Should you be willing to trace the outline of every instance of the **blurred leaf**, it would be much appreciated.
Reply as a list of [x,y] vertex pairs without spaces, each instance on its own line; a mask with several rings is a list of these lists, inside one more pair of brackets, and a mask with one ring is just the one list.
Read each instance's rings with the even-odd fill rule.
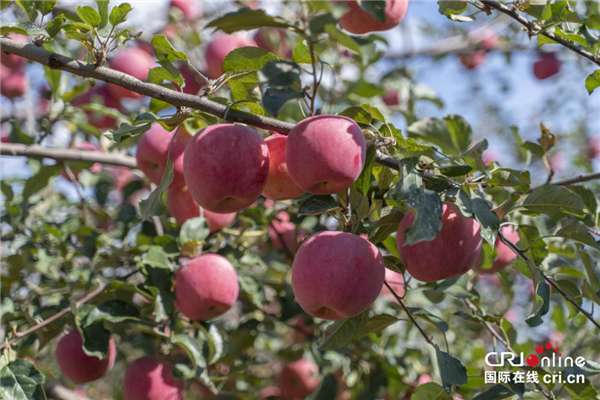
[[582,218],[585,214],[583,210],[584,205],[582,199],[575,193],[564,187],[552,185],[545,185],[531,192],[525,199],[521,207],[530,212],[546,214],[552,218],[559,219],[566,215],[571,215]]
[[242,8],[234,12],[231,12],[210,22],[205,28],[216,28],[227,33],[231,33],[243,30],[251,30],[266,27],[275,27],[295,30],[296,28],[285,21],[284,19],[267,15],[264,10],[254,10],[247,8]]
[[352,51],[356,53],[361,54],[361,48],[355,39],[336,28],[334,24],[330,24],[325,26],[325,31],[329,36],[331,40],[340,44]]
[[[36,6],[36,1],[32,0],[15,0],[15,2],[19,8],[21,8],[25,13],[28,17],[30,22],[34,23],[37,18],[38,12]],[[4,34],[4,32],[1,33]]]
[[301,69],[296,63],[288,61],[269,61],[261,68],[260,73],[262,78],[261,82],[267,82],[268,86],[281,88],[286,87],[296,86],[297,89],[301,89],[301,83],[300,79]]
[[151,123],[140,125],[132,125],[123,123],[115,130],[110,130],[104,133],[104,136],[113,142],[119,144],[125,140],[142,134],[147,131],[151,128]]
[[36,8],[42,15],[43,16],[45,16],[51,13],[56,3],[56,0],[35,0]]
[[41,36],[48,37],[49,35],[47,31],[31,22],[5,21],[0,21],[0,34],[7,35],[12,33],[25,35],[34,38]]
[[600,289],[600,272],[598,269],[598,263],[594,266],[592,263],[592,259],[588,253],[580,249],[578,252],[584,266],[588,280],[591,290],[595,293],[599,293]]
[[161,61],[166,61],[170,62],[181,61],[188,62],[187,57],[184,52],[176,50],[165,35],[160,34],[153,37],[151,43],[155,50],[155,54],[157,59]]
[[463,176],[467,174],[471,171],[472,171],[472,167],[471,167],[467,165],[450,165],[452,166],[448,166],[440,167],[440,172],[444,175],[448,177],[454,177]]
[[280,89],[276,88],[268,88],[265,92],[263,96],[263,105],[266,110],[273,116],[277,116],[280,110],[287,101],[294,99],[300,99],[304,97],[304,92],[299,92],[293,89],[289,88]]
[[357,332],[354,338],[357,340],[372,333],[378,333],[380,332],[389,326],[401,320],[397,318],[388,314],[380,314],[369,318],[368,322]]
[[439,384],[431,382],[417,386],[411,397],[411,400],[451,400],[452,398]]
[[107,24],[109,19],[108,8],[109,4],[109,0],[94,0],[98,9],[98,11],[101,17],[101,21],[99,25],[100,29],[104,28]]
[[190,336],[186,334],[176,334],[171,336],[170,340],[172,344],[176,345],[182,348],[192,362],[195,371],[199,368],[206,368],[207,364],[206,360],[203,355],[202,348],[202,341],[194,337]]
[[317,215],[330,212],[336,210],[341,209],[339,205],[335,199],[330,195],[315,195],[310,197],[301,204],[298,213],[299,217],[310,215]]
[[548,255],[548,250],[546,245],[543,240],[539,240],[541,236],[538,230],[535,226],[527,225],[520,225],[518,229],[519,234],[520,238],[519,244],[521,248],[529,248],[529,251],[533,259],[535,264],[541,264],[545,260]]
[[565,226],[555,233],[555,236],[563,237],[569,239],[577,241],[600,250],[600,248],[593,235],[589,231],[585,224],[580,221],[574,221],[566,226]]
[[455,15],[461,14],[467,10],[467,0],[456,0],[452,1],[442,0],[437,2],[439,7],[438,9],[439,13],[448,17]]
[[101,22],[101,16],[93,7],[89,6],[78,6],[76,10],[79,17],[83,22],[89,25],[94,26],[98,26]]
[[181,244],[184,245],[187,243],[192,242],[200,243],[204,241],[208,236],[210,232],[206,218],[200,217],[192,218],[185,221],[180,230],[179,239]]
[[0,368],[0,380],[2,383],[0,386],[0,392],[2,399],[11,400],[45,400],[46,396],[44,392],[43,386],[45,382],[45,376],[40,372],[36,368],[33,364],[26,360],[22,359],[17,359],[8,363]]
[[468,379],[467,375],[467,371],[460,360],[443,351],[435,344],[437,363],[442,381],[442,386],[448,391],[451,385],[462,385],[466,384]]
[[230,72],[251,71],[257,71],[261,69],[270,61],[279,60],[277,56],[267,50],[257,47],[247,46],[249,47],[244,47],[238,48],[228,53],[222,64],[222,69],[224,73]]
[[372,172],[373,166],[375,162],[376,156],[376,146],[370,146],[367,151],[365,163],[362,172],[352,186],[361,193],[366,196],[369,190],[371,183]]
[[548,313],[549,309],[549,301],[550,289],[548,285],[545,280],[540,280],[537,284],[535,292],[533,308],[530,315],[526,320],[526,322],[529,326],[534,327],[541,325],[543,322],[542,317]]
[[30,197],[46,187],[48,185],[50,178],[59,175],[63,168],[59,165],[53,165],[51,166],[45,166],[42,168],[34,175],[26,181],[22,192],[23,200],[27,201]]
[[585,82],[585,86],[587,90],[590,95],[600,86],[600,69],[595,71],[586,78]]
[[305,399],[310,400],[327,400],[336,399],[338,392],[338,383],[336,378],[334,374],[327,374],[322,380],[319,388],[308,397]]
[[336,321],[327,327],[323,335],[320,339],[318,345],[318,349],[322,351],[334,350],[344,346],[351,342],[354,336],[367,324],[369,319],[367,310],[357,316],[342,320]]
[[515,393],[507,387],[499,384],[493,386],[484,392],[481,393],[474,397],[473,400],[497,400],[511,397],[515,396]]
[[309,48],[305,41],[299,41],[297,45],[294,47],[292,60],[296,63],[303,64],[312,64],[312,60]]
[[146,254],[144,255],[143,260],[144,264],[163,269],[172,270],[174,269],[166,253],[161,246],[151,246]]
[[519,171],[514,169],[504,168],[496,168],[492,173],[491,179],[488,182],[488,184],[494,186],[509,187],[513,187],[521,191],[526,192],[529,190],[531,182],[530,173],[529,171]]
[[372,119],[370,112],[359,106],[351,106],[339,113],[339,115],[347,117],[353,120],[358,123],[367,125],[371,123]]
[[131,5],[128,3],[123,3],[113,7],[110,13],[109,20],[112,26],[116,26],[126,21],[127,20],[127,16],[132,9]]
[[444,332],[448,331],[448,324],[444,320],[437,316],[421,308],[413,307],[409,307],[409,310],[413,316],[424,319],[429,322],[436,326],[440,331]]

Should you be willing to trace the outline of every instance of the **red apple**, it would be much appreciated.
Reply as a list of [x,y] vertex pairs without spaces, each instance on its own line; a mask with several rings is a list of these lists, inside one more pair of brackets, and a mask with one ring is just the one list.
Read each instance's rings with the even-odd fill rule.
[[[141,80],[146,80],[150,69],[154,68],[155,64],[154,58],[144,50],[136,47],[130,47],[120,52],[110,60],[109,65],[111,68],[129,75]],[[117,100],[124,98],[141,98],[142,95],[119,86],[110,83],[108,86],[110,94]]]
[[286,162],[286,148],[287,136],[276,134],[269,137],[265,140],[269,153],[269,170],[267,182],[262,194],[265,197],[272,200],[282,200],[295,198],[301,196],[305,192],[291,179]]
[[319,386],[320,382],[318,367],[316,364],[306,359],[302,358],[284,366],[279,378],[279,386],[281,393],[281,398],[287,400],[302,400],[315,390]]
[[533,68],[533,72],[535,77],[540,80],[543,80],[557,74],[560,70],[561,62],[554,53],[539,53],[538,60],[534,63]]
[[169,7],[179,9],[182,13],[185,19],[189,20],[193,20],[201,18],[203,14],[202,7],[201,8],[202,3],[198,1],[192,0],[171,0]]
[[588,150],[588,157],[592,160],[596,159],[600,154],[600,136],[595,136],[589,139],[587,148]]
[[433,381],[430,375],[426,374],[422,374],[424,375],[419,376],[418,381],[418,385],[424,385],[422,384],[433,382]]
[[[403,275],[386,268],[385,273],[385,280],[398,296],[402,298],[405,294],[405,283]],[[387,298],[395,301],[395,298],[389,289],[384,285],[382,288],[381,294]]]
[[487,58],[486,51],[482,50],[477,50],[472,52],[466,53],[460,55],[460,61],[464,67],[469,70],[473,70],[475,69],[485,62],[486,58]]
[[[473,270],[481,274],[492,274],[501,270],[516,259],[517,255],[507,246],[497,238],[495,245],[497,255],[493,262],[491,269],[483,269],[481,266],[481,260],[483,257],[483,253],[481,253],[480,257],[473,267]],[[507,239],[516,244],[520,240],[518,232],[514,230],[512,226],[502,226],[500,231]]]
[[[144,133],[138,143],[136,153],[136,158],[138,167],[148,178],[152,182],[158,185],[162,178],[167,165],[169,148],[175,130],[170,132],[166,130],[159,124],[155,123],[149,130]],[[184,163],[183,156],[187,144],[191,139],[190,135],[182,129],[180,129],[173,143],[171,150],[171,159],[174,164],[174,178],[171,186],[178,187],[185,185],[183,174]]]
[[381,292],[385,273],[385,269],[382,256],[376,246],[361,237],[349,233],[327,231],[317,233],[305,241],[296,254],[292,267],[292,288],[297,301],[304,311],[314,317],[331,320],[337,320],[357,315],[369,308]]
[[267,145],[260,134],[256,131],[246,126],[230,124],[216,124],[203,129],[192,138],[186,147],[183,168],[186,183],[192,196],[198,204],[209,211],[220,213],[233,213],[251,205],[258,199],[266,183],[269,169],[269,157]]
[[[24,68],[28,60],[15,54],[8,54],[0,51],[0,63],[11,71],[15,72],[20,71]],[[7,35],[8,38],[16,41],[25,43],[29,41],[26,36],[22,35]]]
[[208,78],[215,79],[222,75],[222,64],[227,54],[236,49],[244,47],[256,47],[257,45],[254,40],[246,36],[238,34],[233,34],[229,35],[225,34],[218,34],[208,45],[205,52],[205,59]]
[[174,378],[173,373],[173,366],[169,361],[148,357],[143,357],[134,361],[127,369],[124,380],[123,387],[123,400],[183,400],[184,395],[185,381]]
[[289,134],[286,146],[286,160],[289,173],[296,184],[307,192],[320,195],[331,194],[344,190],[351,186],[360,174],[364,165],[366,154],[366,146],[362,130],[354,121],[346,117],[329,115],[320,115],[307,118],[296,125]]
[[273,53],[279,57],[285,59],[290,59],[292,56],[292,50],[289,44],[289,40],[287,35],[287,31],[283,29],[265,27],[258,29],[254,36],[254,39],[258,47],[260,47]]
[[400,101],[399,100],[399,94],[398,90],[392,89],[388,89],[385,93],[382,99],[384,103],[388,106],[392,107],[398,105]]
[[347,2],[350,9],[343,15],[339,21],[340,26],[351,33],[358,34],[363,34],[372,32],[389,30],[399,24],[404,18],[407,12],[408,6],[408,0],[385,0],[385,23],[378,20],[368,12],[363,10],[356,0]]
[[[113,108],[122,111],[123,109],[119,101],[112,96],[109,91],[107,85],[101,85],[95,87],[83,95],[78,97],[71,102],[75,106],[80,106],[92,103],[100,104],[108,108]],[[106,130],[115,126],[116,120],[109,116],[101,114],[97,114],[91,111],[85,110],[89,123],[101,130]]]
[[0,93],[1,95],[11,99],[23,96],[25,92],[27,84],[27,80],[25,74],[19,71],[13,71],[6,67],[0,67]]
[[[170,213],[176,220],[179,225],[183,225],[186,220],[200,216],[200,208],[194,200],[189,192],[187,186],[171,187],[167,190],[167,207]],[[236,213],[224,214],[214,213],[207,210],[202,210],[202,215],[206,220],[211,233],[218,231],[232,222],[236,218]]]
[[282,250],[286,249],[292,254],[294,254],[297,248],[299,241],[307,234],[304,232],[296,232],[296,226],[293,222],[289,221],[289,214],[283,210],[277,214],[277,216],[267,227],[267,232],[272,244],[275,249]]
[[189,261],[178,270],[175,279],[174,290],[176,298],[174,304],[180,312],[191,320],[198,321],[206,321],[221,315],[231,308],[238,298],[239,287],[237,274],[233,266],[225,257],[215,254],[205,254]]
[[106,358],[100,360],[98,357],[88,356],[83,349],[83,341],[80,332],[75,328],[71,332],[61,338],[56,348],[55,353],[56,361],[61,371],[67,378],[76,383],[85,383],[97,380],[107,373],[111,369],[114,364],[116,356],[116,350],[113,338],[109,339],[109,349]]
[[479,223],[472,219],[463,216],[456,205],[448,202],[443,202],[442,227],[433,241],[424,241],[410,245],[405,245],[405,233],[413,225],[415,218],[414,211],[410,211],[405,215],[400,223],[397,233],[397,247],[399,251],[400,258],[406,266],[406,270],[416,279],[425,282],[430,282],[457,277],[467,272],[473,265],[478,258],[482,243]]

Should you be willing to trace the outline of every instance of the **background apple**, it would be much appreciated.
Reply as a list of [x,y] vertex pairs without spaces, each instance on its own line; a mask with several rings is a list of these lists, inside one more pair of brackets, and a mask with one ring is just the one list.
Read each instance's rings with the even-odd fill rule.
[[55,353],[56,361],[61,371],[67,378],[76,383],[85,383],[97,380],[107,373],[112,367],[115,361],[116,355],[115,341],[111,338],[109,342],[109,350],[106,358],[100,359],[97,357],[88,356],[83,349],[83,342],[80,332],[74,327],[72,331],[61,338],[56,348]]
[[[399,297],[404,297],[405,293],[405,283],[403,275],[386,268],[385,271],[385,280]],[[381,293],[383,296],[391,300],[395,300],[395,298],[387,286],[383,285]]]
[[285,365],[280,375],[279,382],[279,386],[282,400],[299,400],[303,399],[315,390],[320,385],[320,380],[318,377],[318,366],[314,363],[302,357],[301,359]]
[[538,55],[538,59],[533,65],[533,73],[536,78],[540,80],[544,80],[559,73],[562,62],[559,60],[554,53],[550,53],[540,52]]
[[471,70],[475,69],[484,63],[487,57],[486,51],[482,50],[474,50],[476,51],[465,53],[460,55],[460,62],[466,69]]
[[343,15],[339,21],[340,26],[351,33],[358,34],[363,34],[371,32],[388,30],[399,24],[404,18],[407,12],[408,6],[408,0],[385,0],[385,22],[379,21],[368,12],[363,10],[360,6],[357,1],[348,1],[349,10]]
[[23,96],[27,85],[27,79],[24,73],[19,71],[12,71],[6,67],[0,67],[0,93],[1,95],[11,99]]
[[171,8],[175,8],[181,11],[183,17],[188,20],[193,20],[201,18],[203,14],[202,6],[202,2],[195,0],[171,0],[170,5]]
[[327,231],[315,234],[304,242],[297,253],[292,266],[292,288],[297,301],[304,311],[314,317],[332,320],[347,318],[357,315],[366,310],[376,299],[381,291],[385,273],[383,259],[377,247],[365,239],[350,233]]
[[[501,240],[497,239],[495,243],[495,248],[497,254],[492,264],[491,268],[487,269],[482,268],[481,263],[483,257],[483,253],[481,253],[479,258],[472,269],[481,274],[491,274],[501,270],[516,259],[516,255],[509,247],[504,244]],[[500,232],[510,241],[516,244],[520,241],[518,232],[514,230],[512,226],[507,225],[500,228]]]
[[400,101],[399,100],[399,94],[398,90],[394,89],[388,89],[382,98],[383,102],[388,106],[392,107],[398,105]]
[[467,272],[473,265],[479,256],[482,243],[479,223],[473,219],[464,217],[454,203],[443,202],[442,227],[433,240],[420,242],[412,245],[405,245],[405,232],[413,225],[415,218],[414,212],[410,211],[405,215],[400,223],[397,233],[397,243],[400,259],[404,262],[406,269],[414,278],[424,282],[432,282],[459,276]]
[[189,261],[177,271],[174,288],[176,299],[173,305],[184,315],[193,321],[206,321],[225,313],[237,301],[239,289],[237,274],[233,266],[225,257],[215,254],[205,254]]
[[366,154],[366,147],[362,129],[352,120],[343,116],[323,115],[306,118],[296,125],[289,134],[286,146],[286,160],[289,173],[296,184],[305,191],[318,195],[332,194],[346,189],[353,184],[360,174],[364,165]]
[[205,51],[205,59],[208,78],[215,79],[223,74],[222,65],[224,58],[233,50],[244,47],[257,47],[256,43],[252,38],[239,34],[233,34],[229,35],[221,33],[216,36],[208,45]]
[[[154,68],[155,64],[154,58],[144,50],[136,47],[129,47],[120,52],[110,60],[109,67],[118,71],[131,75],[136,78],[142,80],[146,80],[150,69]],[[109,84],[108,87],[110,92],[115,99],[130,98],[140,98],[143,96],[120,86]]]
[[267,227],[267,232],[270,240],[274,247],[279,250],[287,250],[291,255],[295,254],[299,241],[307,234],[304,232],[297,232],[296,225],[292,222],[290,220],[289,214],[285,211],[280,211]]
[[161,360],[150,357],[143,357],[134,361],[127,369],[124,380],[123,387],[123,394],[124,400],[182,400],[184,396],[184,389],[185,385],[183,380],[175,379],[173,375],[173,366],[168,360]]
[[[172,186],[167,191],[167,207],[170,213],[176,220],[179,225],[183,225],[186,220],[200,216],[200,208],[189,192],[187,186]],[[232,222],[236,218],[236,213],[222,214],[211,212],[207,210],[203,210],[202,215],[206,220],[211,233],[218,231]]]
[[[24,68],[27,63],[27,59],[21,57],[14,54],[7,54],[0,51],[0,63],[7,68],[12,71],[20,71]],[[13,40],[19,41],[24,43],[29,41],[26,36],[22,35],[14,34],[12,35],[8,35],[7,37]],[[4,67],[0,69],[5,69]]]
[[269,151],[269,171],[266,185],[262,193],[262,195],[271,200],[277,200],[292,199],[301,196],[305,192],[291,179],[286,162],[286,150],[287,136],[276,134],[264,139]]
[[192,196],[199,205],[210,211],[218,213],[233,213],[251,205],[258,199],[266,183],[269,169],[269,160],[268,149],[261,135],[256,131],[245,126],[230,124],[216,124],[208,127],[200,131],[191,139],[186,148],[183,163],[183,169],[186,183]]
[[[152,183],[159,184],[163,176],[167,166],[169,147],[176,130],[170,132],[165,129],[159,124],[155,122],[150,129],[143,134],[138,143],[136,154],[137,167],[146,175]],[[180,129],[173,143],[171,150],[171,159],[174,164],[174,178],[171,186],[178,187],[185,185],[183,174],[183,158],[185,149],[187,144],[191,139],[190,135],[183,129]]]
[[[72,101],[70,102],[75,106],[80,106],[93,103],[100,104],[108,108],[112,108],[123,111],[120,101],[111,95],[107,85],[98,85]],[[108,115],[100,114],[88,110],[84,110],[89,123],[101,130],[106,130],[115,126],[116,120]]]

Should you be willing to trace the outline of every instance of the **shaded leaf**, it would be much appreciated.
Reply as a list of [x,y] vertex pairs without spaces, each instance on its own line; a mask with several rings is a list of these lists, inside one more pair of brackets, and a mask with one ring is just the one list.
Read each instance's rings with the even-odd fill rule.
[[368,314],[368,310],[354,317],[337,321],[328,326],[325,332],[319,341],[318,347],[320,351],[334,350],[344,346],[351,342],[354,336],[367,324],[369,319]]

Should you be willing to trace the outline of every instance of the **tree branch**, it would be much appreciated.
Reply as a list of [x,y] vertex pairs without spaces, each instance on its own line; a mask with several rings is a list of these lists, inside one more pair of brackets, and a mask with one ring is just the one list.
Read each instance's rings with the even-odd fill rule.
[[510,17],[524,26],[527,30],[530,36],[538,34],[548,38],[556,42],[578,54],[588,59],[600,67],[600,59],[590,52],[552,33],[543,31],[538,32],[540,27],[528,20],[516,11],[514,7],[511,8],[493,0],[481,0],[481,3],[489,8],[494,9]]
[[112,153],[104,153],[96,151],[82,150],[67,148],[50,148],[37,145],[30,145],[7,143],[3,143],[0,147],[0,154],[8,156],[24,156],[34,158],[47,158],[59,161],[73,161],[97,163],[108,165],[121,166],[131,168],[136,168],[137,164],[134,157]]
[[[563,186],[567,186],[573,184],[580,183],[588,181],[600,179],[600,172],[595,173],[584,174],[574,177],[564,179],[552,182],[551,183],[552,185]],[[542,185],[533,188],[532,191],[546,185]]]
[[[576,302],[566,293],[551,279],[542,273],[541,274],[545,281],[557,291],[563,298],[569,302],[578,310],[600,330],[600,323],[594,319],[593,315],[584,309]],[[501,241],[507,246],[519,257],[526,262],[530,259],[527,256],[525,251],[521,249],[516,245],[505,237],[500,231],[498,234]]]

